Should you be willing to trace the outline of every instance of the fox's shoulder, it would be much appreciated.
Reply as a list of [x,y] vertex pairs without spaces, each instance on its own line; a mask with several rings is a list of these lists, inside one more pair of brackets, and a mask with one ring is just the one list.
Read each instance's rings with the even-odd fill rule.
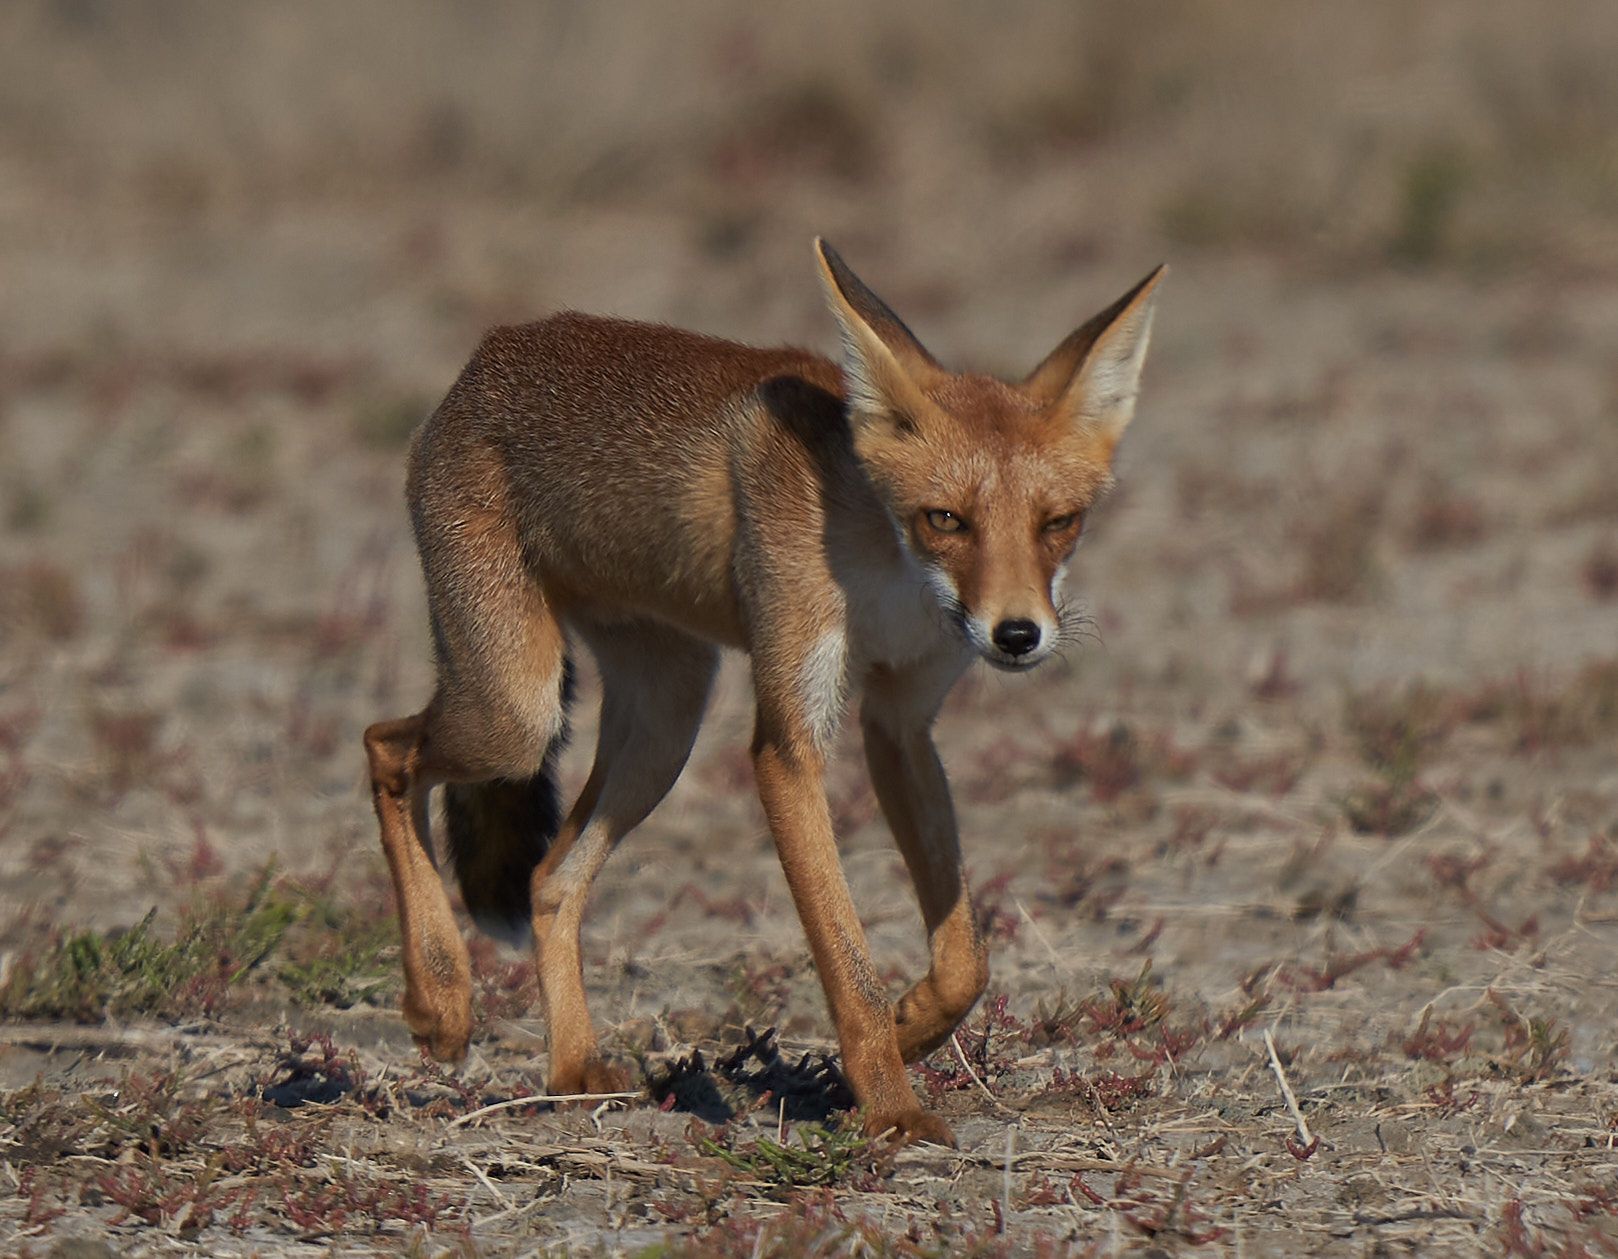
[[825,356],[793,346],[762,348],[664,324],[565,310],[533,322],[493,327],[484,336],[467,368],[474,374],[514,383],[547,383],[552,387],[570,379],[593,381],[596,389],[612,392],[636,392],[678,384],[680,389],[714,397],[729,395],[780,378],[794,379],[811,389],[842,398],[841,368]]

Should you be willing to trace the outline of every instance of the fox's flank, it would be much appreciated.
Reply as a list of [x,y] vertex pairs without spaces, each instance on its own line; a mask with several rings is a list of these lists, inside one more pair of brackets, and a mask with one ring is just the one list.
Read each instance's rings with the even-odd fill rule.
[[[552,1094],[621,1092],[626,1076],[601,1056],[585,1001],[578,934],[589,889],[612,850],[669,792],[689,757],[723,647],[749,653],[757,706],[752,755],[759,795],[827,997],[849,1082],[869,1133],[952,1143],[949,1127],[921,1107],[904,1066],[941,1046],[983,993],[989,966],[967,888],[947,782],[930,731],[944,697],[975,656],[1004,669],[1032,669],[1078,633],[1060,592],[1085,512],[1110,483],[1113,452],[1133,414],[1162,267],[1072,334],[1020,383],[948,371],[824,241],[815,242],[820,279],[842,340],[841,362],[799,349],[756,349],[662,326],[568,313],[490,332],[411,446],[407,489],[437,656],[437,690],[418,714],[376,723],[365,732],[375,806],[401,915],[406,1021],[422,1046],[442,1061],[464,1057],[472,1030],[469,954],[431,855],[426,796],[444,786],[452,862],[474,922],[509,939],[531,930],[548,1038]],[[823,768],[847,701],[856,693],[872,786],[912,878],[929,938],[931,968],[893,1003],[882,987],[840,865]],[[596,659],[603,701],[594,767],[572,809],[561,815],[554,778],[576,645]]]

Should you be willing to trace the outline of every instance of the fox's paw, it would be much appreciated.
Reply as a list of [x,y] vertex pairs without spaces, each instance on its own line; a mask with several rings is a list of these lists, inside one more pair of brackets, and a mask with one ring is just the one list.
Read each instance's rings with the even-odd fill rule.
[[621,1093],[631,1091],[629,1072],[594,1054],[571,1068],[560,1068],[553,1072],[548,1083],[548,1091],[553,1096],[566,1096],[584,1094]]
[[872,1138],[885,1137],[897,1144],[909,1144],[917,1142],[929,1142],[954,1148],[957,1144],[950,1126],[938,1116],[917,1107],[890,1114],[868,1114],[864,1122],[864,1131]]
[[435,1008],[427,1003],[412,1000],[412,994],[407,994],[402,1012],[417,1046],[438,1062],[454,1064],[465,1059],[472,1031],[472,1020],[469,1000],[463,1003],[450,998]]

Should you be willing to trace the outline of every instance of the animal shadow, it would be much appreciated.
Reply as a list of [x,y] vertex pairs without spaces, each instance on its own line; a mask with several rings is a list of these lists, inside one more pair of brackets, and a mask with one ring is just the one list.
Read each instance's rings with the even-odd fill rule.
[[839,1068],[828,1054],[805,1053],[795,1064],[781,1057],[773,1027],[758,1033],[748,1026],[744,1041],[710,1068],[699,1049],[671,1062],[648,1079],[648,1093],[663,1109],[689,1113],[708,1123],[723,1123],[763,1105],[780,1106],[786,1120],[824,1122],[834,1113],[854,1107],[855,1099]]

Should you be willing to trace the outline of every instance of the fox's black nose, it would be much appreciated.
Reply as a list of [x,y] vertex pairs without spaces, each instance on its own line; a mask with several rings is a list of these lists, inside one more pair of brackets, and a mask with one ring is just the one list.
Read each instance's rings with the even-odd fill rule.
[[992,640],[995,646],[1009,655],[1021,657],[1038,647],[1041,635],[1040,627],[1030,620],[1007,620],[999,623],[993,631]]

